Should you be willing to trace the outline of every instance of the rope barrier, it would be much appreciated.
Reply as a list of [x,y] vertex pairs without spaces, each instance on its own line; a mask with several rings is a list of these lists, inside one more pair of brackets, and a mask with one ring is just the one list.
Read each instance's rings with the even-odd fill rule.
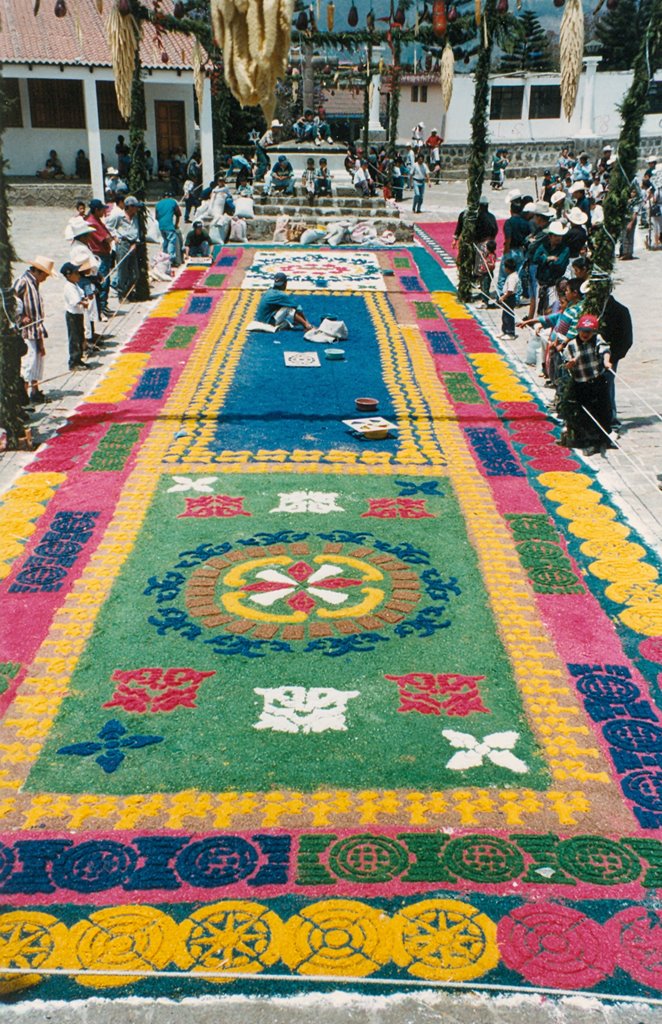
[[[234,971],[186,970],[178,971],[167,970],[115,969],[65,968],[45,968],[33,967],[17,968],[0,966],[0,972],[4,975],[31,975],[77,977],[81,976],[129,978],[218,979],[281,982],[300,984],[304,982],[357,985],[355,984],[406,988],[441,989],[498,992],[511,992],[519,996],[531,994],[576,997],[580,994],[577,990],[534,986],[519,986],[476,981],[458,982],[427,979],[380,978],[321,974],[291,975],[262,972],[251,973]],[[591,990],[590,997],[608,1002],[647,1005],[662,1005],[662,998],[598,992]]]

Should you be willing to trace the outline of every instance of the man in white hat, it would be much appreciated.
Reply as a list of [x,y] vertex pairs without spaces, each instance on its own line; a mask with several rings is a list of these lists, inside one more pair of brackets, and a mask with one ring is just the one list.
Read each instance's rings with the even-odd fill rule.
[[574,259],[580,256],[586,245],[588,240],[588,233],[586,227],[588,220],[587,215],[577,207],[573,207],[566,215],[566,219],[569,225],[569,229],[566,235],[566,243],[570,251],[570,258]]
[[48,401],[38,386],[43,377],[45,350],[45,340],[48,335],[44,323],[44,309],[39,287],[48,277],[56,275],[54,261],[46,257],[40,255],[33,258],[28,268],[17,280],[14,285],[14,292],[20,304],[18,311],[18,320],[22,335],[28,349],[24,371],[29,387],[29,399],[36,404]]
[[70,220],[69,227],[72,239],[68,260],[75,265],[78,265],[92,256],[95,266],[95,272],[98,267],[100,262],[93,255],[87,241],[90,235],[94,234],[94,227],[83,216]]
[[530,216],[531,232],[526,240],[524,253],[525,261],[522,275],[528,274],[529,318],[533,317],[536,309],[538,289],[537,277],[538,267],[534,260],[534,256],[539,246],[547,234],[550,222],[554,215],[554,211],[547,202],[540,200],[526,204],[525,209]]
[[538,297],[538,315],[544,315],[552,306],[556,297],[556,286],[565,273],[569,260],[569,251],[565,238],[569,228],[559,220],[551,221],[548,231],[533,254],[533,261],[537,267]]
[[424,145],[424,130],[425,126],[424,122],[418,122],[412,129],[411,137],[413,148],[417,151]]
[[273,119],[270,126],[255,143],[257,163],[255,177],[255,182],[262,182],[271,165],[271,161],[268,155],[267,150],[275,145],[276,137],[283,126],[278,119]]

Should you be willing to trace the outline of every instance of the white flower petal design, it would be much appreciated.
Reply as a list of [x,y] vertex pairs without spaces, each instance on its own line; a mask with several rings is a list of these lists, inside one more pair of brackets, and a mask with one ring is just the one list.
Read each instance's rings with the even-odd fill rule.
[[292,593],[294,587],[283,588],[266,592],[249,593],[249,598],[252,602],[263,607],[268,607],[280,600],[289,597]]
[[308,587],[306,592],[332,605],[338,605],[343,603],[347,600],[349,595],[335,590],[331,590],[326,588]]
[[328,578],[333,577],[342,576],[343,572],[343,568],[326,563],[309,577],[308,584],[314,584]]
[[282,583],[285,586],[294,588],[297,584],[291,577],[277,570],[269,569],[256,572],[256,578],[264,580],[268,582]]
[[217,477],[213,476],[199,477],[194,478],[176,475],[172,477],[176,483],[168,489],[168,493],[189,491],[189,490],[206,493],[211,493]]
[[527,773],[529,769],[525,762],[511,752],[519,738],[519,734],[513,730],[488,734],[481,740],[468,733],[449,729],[442,731],[442,735],[458,752],[451,757],[446,766],[449,770],[462,771],[481,766],[486,759],[499,766],[519,774]]

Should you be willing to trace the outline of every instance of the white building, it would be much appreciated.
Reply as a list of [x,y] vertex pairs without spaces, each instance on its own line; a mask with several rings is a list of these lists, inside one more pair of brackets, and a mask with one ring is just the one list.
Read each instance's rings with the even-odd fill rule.
[[[42,3],[40,13],[35,17],[31,0],[0,0],[0,61],[6,94],[12,99],[4,141],[4,151],[10,175],[33,177],[43,168],[50,149],[56,149],[66,174],[73,176],[76,153],[81,148],[90,160],[93,194],[103,196],[102,152],[108,165],[116,164],[115,149],[118,133],[128,137],[128,129],[117,108],[111,58],[105,32],[105,21],[92,0],[69,5],[69,13],[63,18],[55,18],[53,3]],[[211,179],[214,173],[211,116],[210,82],[206,79],[201,124],[197,125],[191,62],[192,40],[181,34],[165,34],[157,41],[153,27],[144,26],[140,55],[144,70],[146,110],[146,145],[157,162],[157,154],[180,148],[189,155],[195,147],[199,130],[205,180]]]
[[[620,131],[620,116],[617,109],[632,81],[632,72],[597,72],[599,57],[586,57],[573,118],[568,121],[562,114],[558,73],[494,75],[490,80],[490,109],[489,134],[491,143],[503,146],[532,143],[589,141],[593,139],[616,139]],[[470,142],[474,84],[472,75],[457,74],[454,79],[452,100],[448,111],[444,111],[438,75],[429,73],[404,74],[401,79],[398,137],[402,143],[409,142],[412,126],[423,120],[427,129],[438,128],[447,145],[462,145]],[[662,72],[657,72],[658,88],[651,93],[651,111],[644,119],[641,138],[662,136]]]

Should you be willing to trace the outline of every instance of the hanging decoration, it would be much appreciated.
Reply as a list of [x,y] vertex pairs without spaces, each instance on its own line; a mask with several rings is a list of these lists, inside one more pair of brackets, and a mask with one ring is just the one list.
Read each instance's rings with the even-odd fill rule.
[[267,4],[260,0],[211,0],[211,17],[215,41],[223,53],[226,83],[235,97],[243,106],[261,106],[268,123],[273,117],[276,99],[276,80],[285,74],[290,43],[293,8],[293,0],[275,0]]
[[66,16],[67,12],[66,0],[56,0],[54,11],[55,16],[58,18],[62,18]]
[[560,8],[564,6],[565,2],[565,0],[553,0],[554,6],[558,8]]
[[447,17],[449,23],[453,23],[457,21],[458,13],[457,9],[455,5],[451,5],[448,10]]
[[355,28],[358,24],[358,11],[353,1],[352,3],[347,16],[348,23],[351,28]]
[[192,54],[192,63],[194,79],[194,85],[198,107],[198,117],[202,118],[202,112],[204,93],[205,73],[204,69],[205,59],[199,40],[195,38]]
[[366,14],[366,25],[368,32],[374,32],[375,28],[375,16],[372,9]]
[[496,10],[498,15],[502,16],[508,13],[509,7],[509,0],[498,0]]
[[475,22],[477,27],[479,27],[481,22],[482,14],[482,9],[481,0],[475,0]]
[[123,118],[128,121],[131,114],[131,94],[136,55],[140,40],[140,27],[133,15],[121,13],[121,0],[111,6],[107,24],[107,33],[111,54],[118,108]]
[[400,28],[405,25],[406,16],[404,8],[402,5],[399,5],[395,12],[393,16],[393,26]]
[[418,38],[419,32],[419,13],[417,8],[415,13],[414,30],[414,36]]
[[455,64],[453,50],[449,43],[447,42],[442,53],[440,79],[442,98],[444,109],[447,113],[450,105],[453,91],[454,65]]
[[434,0],[432,12],[432,27],[435,34],[439,37],[446,36],[448,20],[445,0]]
[[581,0],[567,0],[560,27],[559,40],[560,49],[561,95],[563,109],[566,119],[570,120],[574,111],[582,68],[584,45],[584,18]]
[[305,32],[308,28],[308,16],[307,11],[303,10],[299,12],[296,21],[296,26],[297,30],[301,32]]
[[335,14],[335,5],[333,0],[329,0],[326,11],[327,29],[330,32],[332,32],[334,28]]
[[178,19],[182,19],[185,15],[185,6],[183,0],[176,0],[173,9],[173,16]]

